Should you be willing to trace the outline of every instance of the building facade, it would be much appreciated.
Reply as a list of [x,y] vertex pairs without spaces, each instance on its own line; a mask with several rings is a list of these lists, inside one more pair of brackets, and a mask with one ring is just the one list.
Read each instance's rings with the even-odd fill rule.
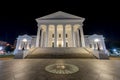
[[55,13],[42,17],[36,19],[36,20],[38,28],[37,35],[32,36],[28,35],[25,34],[25,35],[18,36],[17,41],[16,48],[14,52],[14,54],[18,53],[18,51],[23,50],[28,50],[34,47],[46,48],[49,47],[55,48],[56,47],[60,48],[63,47],[63,48],[66,47],[84,47],[90,48],[94,50],[102,50],[106,51],[106,45],[105,47],[104,37],[101,35],[94,34],[92,35],[84,35],[83,28],[83,23],[85,19],[85,18],[80,17],[73,15],[60,11]]

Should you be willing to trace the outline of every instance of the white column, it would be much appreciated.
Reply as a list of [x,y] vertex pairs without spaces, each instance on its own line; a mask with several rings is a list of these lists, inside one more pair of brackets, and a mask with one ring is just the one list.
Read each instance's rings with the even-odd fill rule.
[[20,41],[19,37],[17,40],[16,47],[17,51],[19,49]]
[[27,49],[30,49],[29,45],[30,43],[30,41],[28,41],[27,44]]
[[41,29],[41,42],[40,46],[43,47],[43,29]]
[[21,39],[19,45],[19,50],[23,49],[21,47],[22,43]]
[[63,25],[63,47],[66,47],[66,28],[65,27],[67,26]]
[[49,30],[49,26],[46,26],[46,38],[45,43],[46,41],[45,46],[46,47],[48,47],[48,36]]
[[37,36],[36,41],[36,47],[39,47],[39,43],[40,37],[40,27],[38,26]]
[[81,24],[80,28],[81,40],[82,47],[85,47],[85,43],[84,38],[83,28]]
[[77,29],[77,41],[78,39],[77,43],[79,44],[77,44],[79,48],[80,46],[80,40],[79,29]]
[[76,47],[76,40],[77,42],[76,37],[75,31],[73,31],[74,43],[74,47]]
[[74,35],[73,31],[74,31],[73,25],[71,25],[71,34],[72,38],[71,36],[72,40],[71,42],[73,43],[71,44],[72,46],[70,47],[74,47]]
[[106,49],[105,43],[103,38],[101,42],[102,42],[102,44],[103,50],[107,50]]
[[57,25],[54,25],[54,47],[57,47]]

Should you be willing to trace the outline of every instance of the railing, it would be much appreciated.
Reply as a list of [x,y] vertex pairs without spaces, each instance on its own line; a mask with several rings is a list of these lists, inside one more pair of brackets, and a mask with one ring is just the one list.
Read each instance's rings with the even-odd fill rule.
[[28,54],[29,50],[24,50],[23,53],[23,60]]
[[23,53],[23,58],[24,58],[30,53],[37,49],[38,48],[32,48],[29,50],[24,50]]

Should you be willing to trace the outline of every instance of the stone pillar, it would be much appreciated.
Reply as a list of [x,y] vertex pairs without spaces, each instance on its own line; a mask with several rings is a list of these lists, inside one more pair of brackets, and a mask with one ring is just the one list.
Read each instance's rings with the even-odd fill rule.
[[71,45],[73,46],[70,47],[74,47],[74,35],[73,31],[74,31],[73,25],[71,25],[71,34],[72,38],[71,36],[72,40],[71,43],[72,41]]
[[101,42],[102,44],[103,50],[107,50],[106,49],[105,43],[103,38]]
[[23,49],[21,47],[22,43],[21,39],[19,45],[19,50]]
[[74,47],[76,47],[76,38],[75,31],[73,31],[73,35],[74,41]]
[[82,47],[85,47],[85,42],[84,37],[83,28],[81,24],[80,28],[81,40]]
[[28,41],[27,44],[27,49],[30,49],[30,45],[29,47],[30,41]]
[[58,25],[54,26],[54,37],[55,35],[54,40],[54,47],[57,47],[57,26]]
[[66,47],[66,27],[67,26],[63,25],[63,47]]
[[16,47],[17,51],[19,49],[20,41],[19,37],[17,40]]
[[79,29],[77,29],[77,41],[78,39],[77,44],[78,42],[77,46],[78,45],[77,47],[80,47],[80,40]]
[[48,37],[49,33],[48,35],[49,31],[49,26],[46,26],[46,38],[45,43],[46,41],[45,46],[46,47],[48,47]]
[[40,37],[40,29],[41,25],[40,27],[38,26],[37,36],[36,41],[36,47],[39,47],[39,43]]
[[43,47],[43,29],[41,29],[41,42],[40,46]]

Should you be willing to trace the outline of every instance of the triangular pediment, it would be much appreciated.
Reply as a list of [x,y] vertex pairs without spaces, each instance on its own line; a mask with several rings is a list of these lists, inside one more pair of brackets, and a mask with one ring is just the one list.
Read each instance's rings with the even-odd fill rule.
[[22,38],[32,39],[32,37],[26,34],[20,36],[17,38],[21,38],[24,39]]
[[42,17],[35,19],[38,20],[56,20],[67,19],[71,20],[69,19],[74,19],[83,20],[85,18],[80,17],[67,13],[60,11],[53,13]]

